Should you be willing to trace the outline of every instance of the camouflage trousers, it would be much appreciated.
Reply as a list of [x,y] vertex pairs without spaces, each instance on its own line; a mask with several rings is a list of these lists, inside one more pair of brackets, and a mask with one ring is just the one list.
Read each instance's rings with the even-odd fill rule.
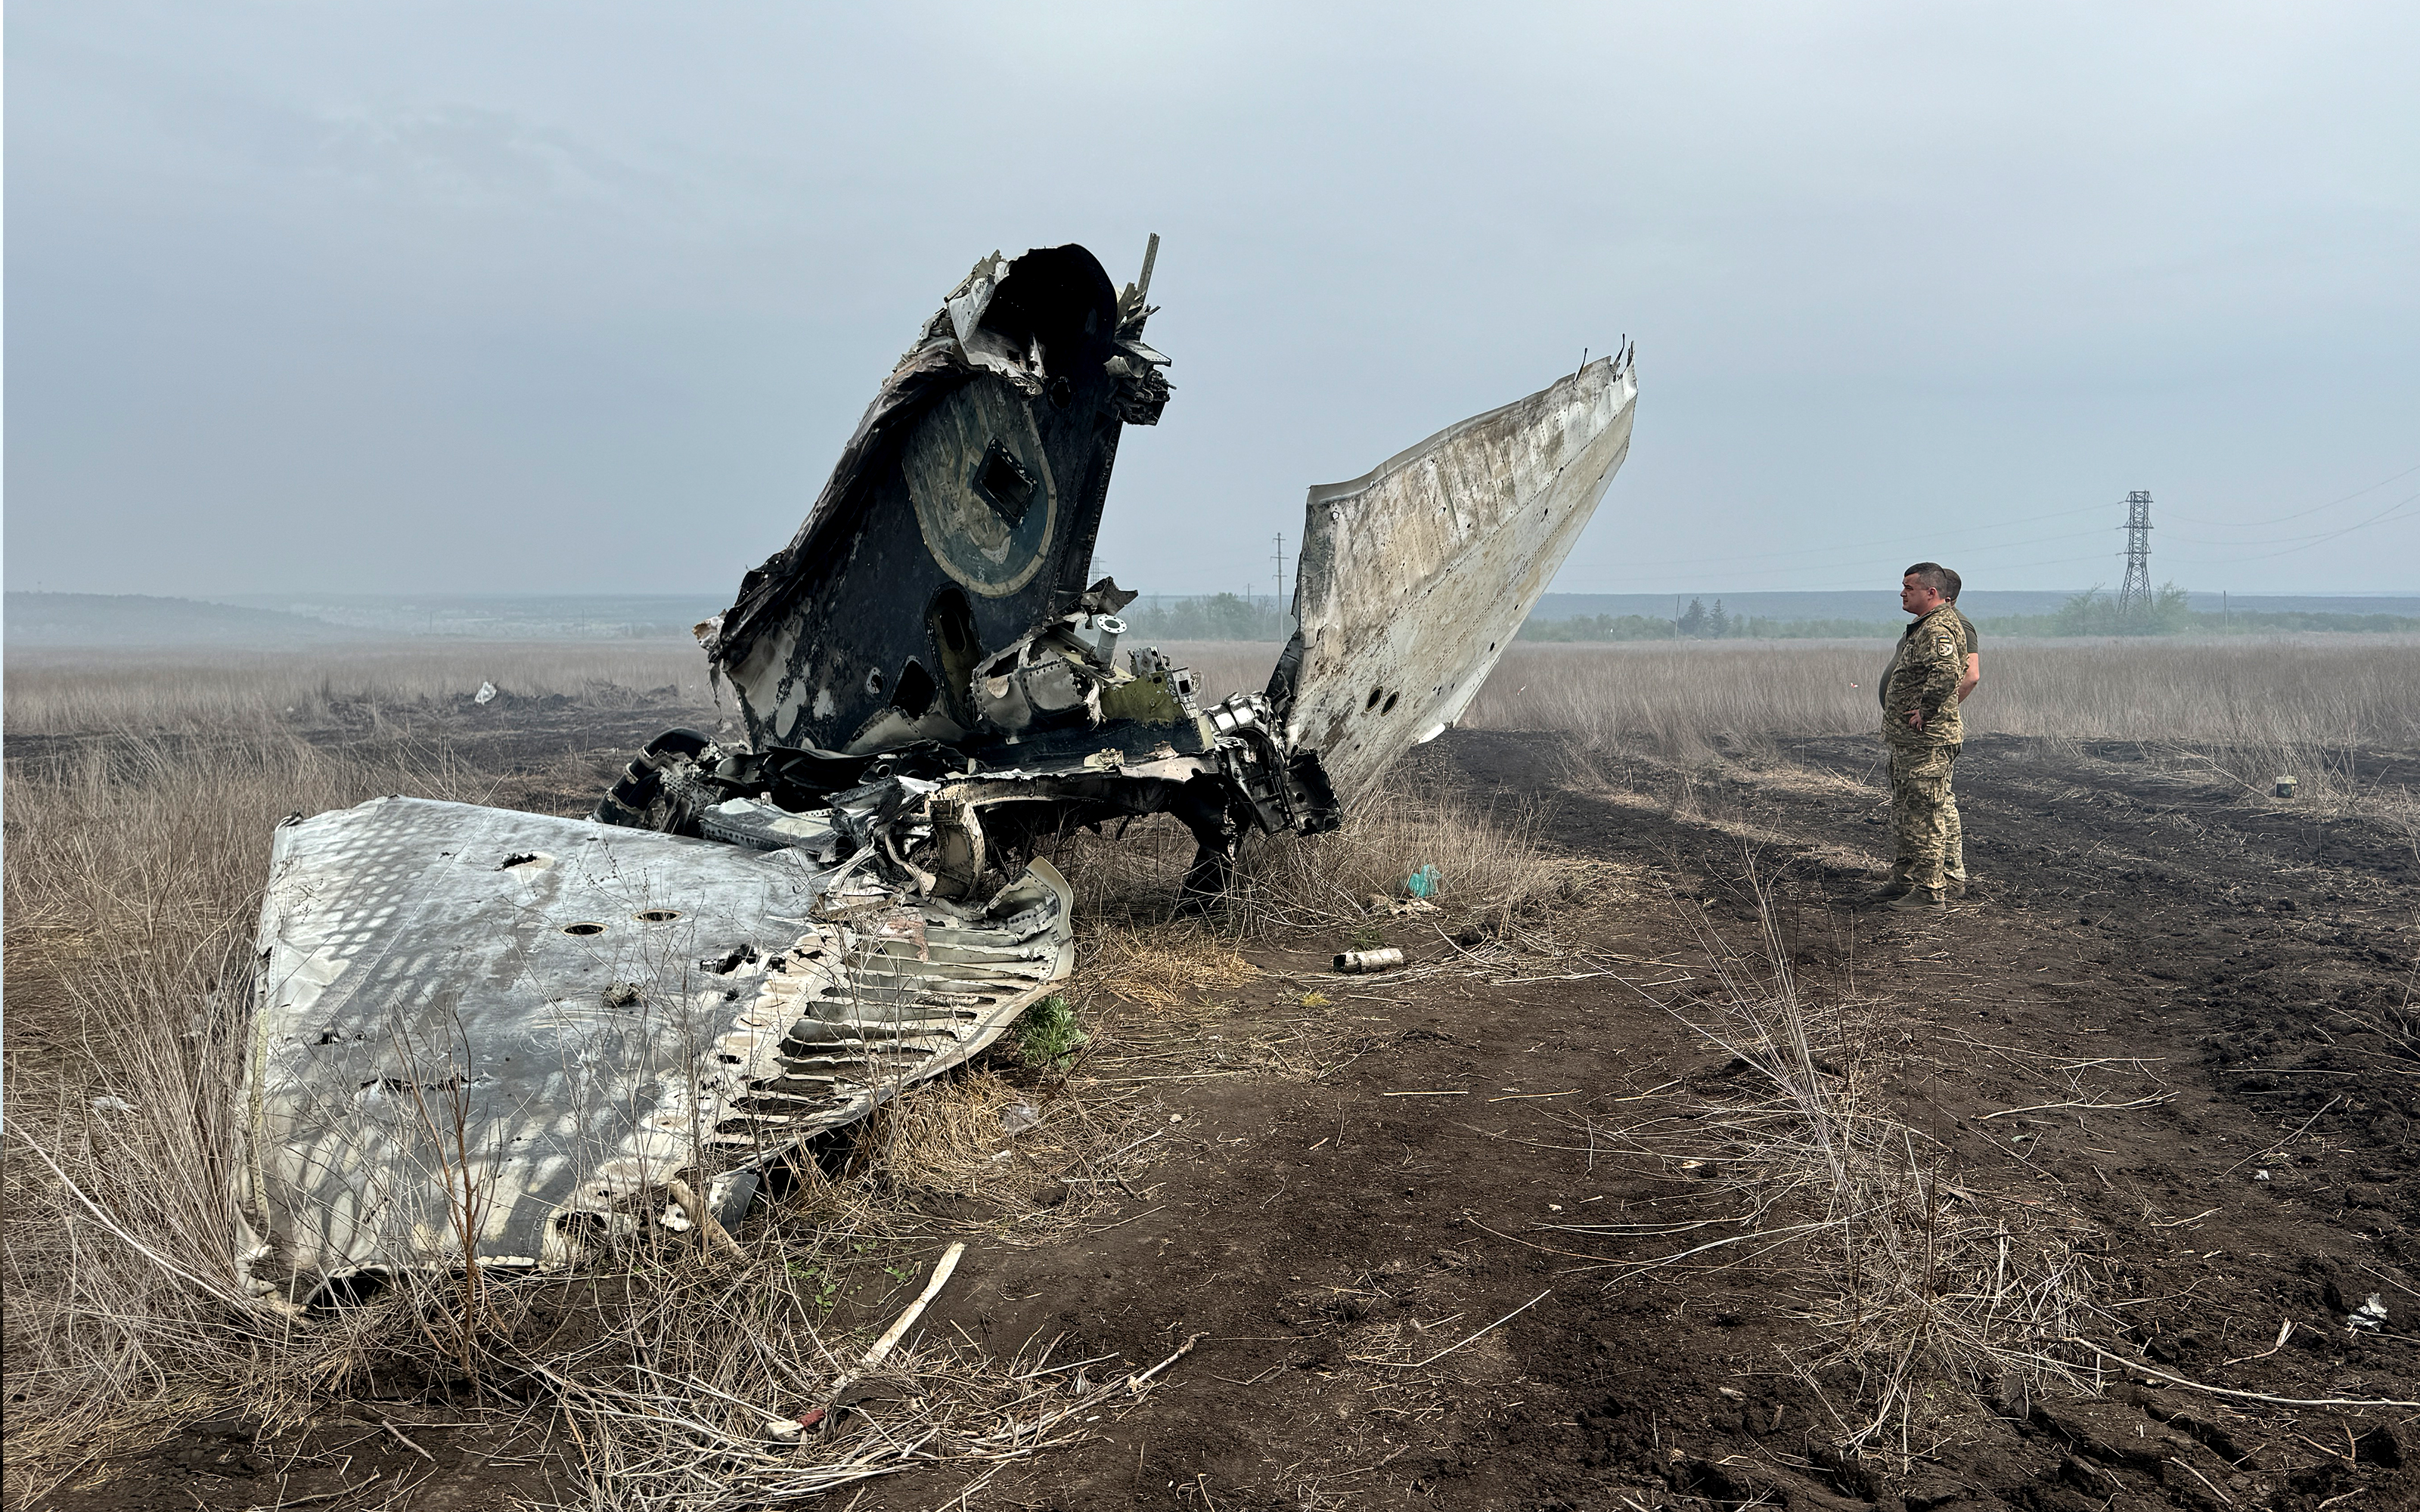
[[1888,745],[1895,851],[1891,875],[1894,882],[1937,891],[1947,882],[1963,883],[1962,828],[1951,787],[1952,771],[1961,748],[1958,744],[1891,740]]

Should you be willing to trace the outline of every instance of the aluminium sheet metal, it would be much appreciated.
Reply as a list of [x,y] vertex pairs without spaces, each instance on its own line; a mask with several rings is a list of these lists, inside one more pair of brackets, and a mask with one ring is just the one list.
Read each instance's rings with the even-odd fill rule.
[[1586,526],[1628,451],[1637,385],[1626,361],[1617,358],[1593,362],[1540,393],[1453,425],[1354,480],[1311,489],[1295,602],[1304,652],[1287,723],[1290,738],[1318,751],[1338,795],[1349,804],[1410,746],[1432,738],[1459,717],[1512,640]]
[[248,1145],[238,1208],[262,1251],[252,1269],[297,1293],[354,1270],[481,1263],[529,1268],[570,1263],[597,1233],[624,1230],[663,1209],[662,1186],[677,1174],[703,1181],[867,1112],[885,1096],[958,1062],[995,1036],[1070,964],[1063,883],[1029,876],[1009,918],[970,920],[881,890],[794,849],[758,850],[574,820],[398,796],[287,824],[277,831],[262,925],[244,1111]]

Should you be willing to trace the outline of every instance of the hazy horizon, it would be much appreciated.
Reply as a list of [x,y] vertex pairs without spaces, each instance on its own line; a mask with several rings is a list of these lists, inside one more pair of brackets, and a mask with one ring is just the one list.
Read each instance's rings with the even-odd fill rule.
[[1507,13],[1240,8],[1170,16],[1103,8],[667,13],[631,6],[188,7],[49,2],[7,8],[7,588],[225,598],[256,594],[721,594],[791,535],[883,374],[977,255],[1080,240],[1123,282],[1160,231],[1151,341],[1175,360],[1167,420],[1124,437],[1098,567],[1152,594],[1270,593],[1276,534],[1293,550],[1308,486],[1353,476],[1445,424],[1529,393],[1631,335],[1642,384],[1633,455],[1554,588],[1574,594],[1884,591],[1918,556],[1948,561],[1979,591],[2114,586],[2124,492],[2153,493],[2153,580],[2246,594],[2399,594],[2420,587],[2420,111],[2404,84],[2420,14],[2385,5],[2285,13],[2257,8],[1576,7]]

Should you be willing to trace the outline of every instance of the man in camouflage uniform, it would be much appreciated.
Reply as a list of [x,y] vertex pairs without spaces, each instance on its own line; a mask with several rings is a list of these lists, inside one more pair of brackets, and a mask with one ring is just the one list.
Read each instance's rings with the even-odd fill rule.
[[1929,561],[1912,565],[1902,576],[1901,609],[1917,617],[1901,637],[1883,683],[1884,734],[1889,759],[1895,839],[1893,874],[1876,900],[1902,908],[1938,907],[1947,901],[1948,850],[1955,816],[1950,775],[1963,737],[1958,708],[1960,687],[1967,670],[1968,631],[1952,600],[1960,586],[1956,574]]
[[[1962,848],[1962,820],[1953,794],[1947,801],[1944,852],[1944,868],[1947,897],[1954,900],[1965,896],[1968,881]],[[1956,610],[1963,637],[1964,671],[1954,697],[1961,706],[1979,685],[1979,633],[1961,610]],[[1950,584],[1948,593],[1953,611],[1961,585],[1960,576],[1954,571],[1944,568]]]

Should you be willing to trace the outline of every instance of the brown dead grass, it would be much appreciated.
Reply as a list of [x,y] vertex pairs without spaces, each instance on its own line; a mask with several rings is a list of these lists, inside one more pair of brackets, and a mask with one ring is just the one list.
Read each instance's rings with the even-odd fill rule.
[[1081,969],[1067,986],[1069,997],[1085,1005],[1104,992],[1162,1011],[1173,1010],[1191,997],[1233,989],[1262,974],[1234,949],[1229,938],[1198,921],[1187,920],[1153,930],[1116,925],[1102,928],[1090,945]]
[[[2070,746],[2109,741],[2149,744],[2256,798],[2283,772],[2300,778],[2304,806],[2356,803],[2371,793],[2361,764],[2369,751],[2420,748],[2420,638],[2402,636],[2298,636],[2260,640],[1986,640],[1981,686],[1961,712],[1968,737],[2011,733]],[[1681,766],[1777,756],[1779,738],[1880,733],[1876,682],[1890,654],[1885,642],[1724,642],[1591,646],[1514,645],[1464,720],[1476,727],[1570,731],[1592,752]]]
[[[8,765],[6,888],[7,1093],[5,1300],[11,1465],[104,1432],[104,1425],[239,1382],[243,1393],[277,1396],[279,1370],[261,1368],[279,1350],[285,1321],[259,1312],[239,1283],[228,1201],[252,934],[274,824],[300,807],[336,808],[390,791],[458,796],[462,778],[440,753],[399,747],[332,756],[290,735],[216,741],[203,763],[183,748],[134,738],[57,764]],[[344,1372],[316,1359],[298,1363],[301,1380]]]
[[1546,1226],[1619,1246],[1611,1287],[1705,1270],[1753,1267],[1789,1296],[1819,1341],[1784,1357],[1830,1411],[1835,1451],[1888,1461],[1899,1473],[1996,1392],[2096,1394],[2098,1365],[2069,1343],[2094,1319],[2102,1279],[2087,1263],[2099,1236],[2056,1200],[2001,1201],[1950,1164],[1945,1147],[1895,1116],[1885,1094],[1885,1004],[1809,998],[1792,974],[1773,903],[1749,863],[1745,888],[1759,905],[1762,937],[1745,951],[1708,930],[1698,908],[1673,905],[1698,936],[1718,990],[1663,1003],[1708,1045],[1728,1055],[1736,1073],[1652,1089],[1619,1120],[1587,1119],[1590,1147],[1627,1150],[1638,1173],[1675,1183],[1652,1221]]
[[[582,1425],[590,1504],[719,1508],[746,1494],[842,1484],[864,1444],[838,1442],[774,1467],[741,1446],[749,1414],[798,1408],[805,1378],[830,1369],[892,1314],[948,1235],[1045,1243],[1127,1200],[1158,1151],[1160,1077],[1202,1050],[1193,1026],[1228,1013],[1227,995],[1256,981],[1231,920],[1150,921],[1134,897],[1103,918],[1099,887],[1087,897],[1083,969],[1064,988],[1092,1039],[1067,1064],[1014,1072],[1013,1054],[916,1093],[864,1125],[839,1171],[809,1176],[749,1227],[737,1263],[684,1243],[634,1245],[575,1281],[590,1321],[572,1355],[520,1343],[546,1286],[489,1287],[471,1317],[459,1287],[400,1285],[368,1304],[306,1321],[261,1306],[240,1288],[227,1206],[251,938],[276,821],[396,792],[480,802],[498,781],[378,720],[368,737],[334,749],[302,739],[281,699],[318,696],[326,708],[443,696],[501,675],[491,658],[467,656],[349,686],[329,674],[299,694],[302,667],[126,667],[10,677],[8,726],[92,737],[8,763],[7,997],[5,1325],[10,1492],[30,1500],[94,1448],[155,1439],[177,1421],[235,1410],[270,1424],[296,1422],[369,1384],[415,1381],[557,1401]],[[930,1351],[898,1357],[881,1379],[923,1401],[892,1430],[937,1427],[977,1475],[1008,1422],[1061,1422],[1073,1384],[1040,1381],[1034,1364]],[[1283,1026],[1212,1052],[1218,1070],[1316,1074],[1319,1056],[1287,1051]],[[577,661],[532,681],[531,691],[645,682],[648,672]],[[726,1454],[733,1472],[704,1491],[672,1469],[682,1455]],[[1475,819],[1461,816],[1400,838],[1399,850],[1467,842]],[[1002,1117],[1022,1102],[1039,1117],[1013,1134]],[[705,1382],[676,1391],[636,1365]]]
[[[1539,815],[1528,808],[1480,804],[1462,795],[1442,766],[1414,759],[1348,809],[1342,826],[1331,835],[1260,839],[1246,848],[1225,899],[1199,920],[1199,927],[1232,944],[1300,936],[1333,937],[1363,927],[1374,917],[1372,899],[1404,900],[1410,877],[1428,867],[1437,868],[1436,902],[1447,918],[1497,935],[1518,922],[1539,920],[1585,893],[1600,868],[1554,847]],[[1195,851],[1189,833],[1172,820],[1160,816],[1121,831],[1069,837],[1053,858],[1077,887],[1086,909],[1112,928],[1148,936],[1157,949],[1187,908],[1176,887]]]
[[520,698],[564,696],[600,707],[623,707],[670,687],[699,704],[711,702],[705,663],[695,647],[674,642],[499,643],[424,640],[371,644],[306,652],[11,649],[7,657],[7,717],[10,734],[254,733],[284,726],[322,727],[334,721],[337,709],[403,709],[475,694],[484,681]]

